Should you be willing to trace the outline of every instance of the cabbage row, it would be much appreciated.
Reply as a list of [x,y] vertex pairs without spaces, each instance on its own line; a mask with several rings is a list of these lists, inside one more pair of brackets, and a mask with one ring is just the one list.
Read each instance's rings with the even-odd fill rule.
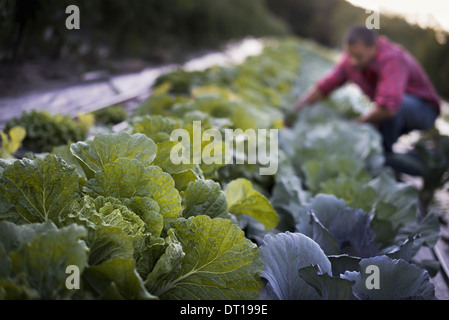
[[[0,299],[377,299],[434,298],[434,287],[428,280],[433,266],[420,264],[413,259],[421,246],[434,246],[439,236],[439,222],[431,212],[421,219],[417,215],[418,193],[411,185],[397,182],[384,163],[379,136],[374,128],[347,120],[363,110],[361,102],[354,103],[344,95],[291,116],[294,124],[292,128],[283,128],[285,112],[316,75],[333,63],[308,43],[295,39],[268,39],[262,55],[248,58],[241,66],[213,67],[201,72],[176,71],[160,77],[153,88],[153,95],[138,107],[129,118],[125,129],[119,132],[108,129],[88,139],[57,146],[51,152],[39,154],[30,153],[21,159],[0,159]],[[260,164],[196,164],[192,161],[178,164],[170,162],[170,151],[178,144],[169,138],[174,129],[184,129],[193,137],[193,121],[201,121],[203,132],[208,129],[280,129],[280,147],[277,174],[270,176],[259,175]],[[373,265],[380,269],[380,289],[370,290],[366,287],[367,267]],[[246,159],[248,154],[234,151],[234,157]],[[211,141],[202,141],[200,149],[210,148]],[[195,147],[190,145],[191,156],[195,157]]]

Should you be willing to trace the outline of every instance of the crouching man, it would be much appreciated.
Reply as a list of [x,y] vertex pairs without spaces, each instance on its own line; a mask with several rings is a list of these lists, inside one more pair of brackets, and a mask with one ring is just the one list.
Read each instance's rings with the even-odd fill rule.
[[432,128],[440,112],[440,100],[436,91],[425,72],[412,55],[398,45],[390,41],[385,36],[377,36],[374,31],[368,29],[364,26],[356,26],[348,31],[344,41],[345,51],[341,59],[335,66],[332,71],[319,81],[302,97],[296,103],[293,110],[297,111],[326,97],[334,90],[350,81],[358,85],[361,89],[373,102],[371,110],[356,121],[373,124],[379,131],[382,137],[386,163],[398,172],[402,172],[414,175],[421,175],[420,168],[398,160],[393,153],[392,147],[401,135],[406,134],[413,130],[426,130]]

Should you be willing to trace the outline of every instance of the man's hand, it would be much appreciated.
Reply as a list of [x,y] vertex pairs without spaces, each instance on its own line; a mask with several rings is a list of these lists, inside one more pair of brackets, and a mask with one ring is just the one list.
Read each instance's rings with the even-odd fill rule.
[[369,113],[357,119],[356,121],[360,123],[369,123],[374,125],[378,125],[392,118],[396,115],[397,111],[397,110],[387,108],[377,105],[379,104],[374,103]]
[[[319,89],[319,88],[315,86],[306,92],[304,96],[303,96],[299,99],[297,101],[293,107],[292,111],[297,112],[306,106],[322,99],[323,95]],[[284,125],[287,127],[291,127],[292,123],[291,118],[290,120],[288,116],[284,119]]]

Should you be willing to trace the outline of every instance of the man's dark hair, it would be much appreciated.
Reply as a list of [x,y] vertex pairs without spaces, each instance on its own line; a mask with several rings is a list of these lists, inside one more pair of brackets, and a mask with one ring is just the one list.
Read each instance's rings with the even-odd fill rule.
[[352,27],[351,27],[347,33],[346,34],[344,39],[344,43],[347,45],[352,45],[356,43],[362,42],[365,46],[371,46],[375,45],[377,41],[377,37],[376,33],[372,30],[363,25],[356,25]]

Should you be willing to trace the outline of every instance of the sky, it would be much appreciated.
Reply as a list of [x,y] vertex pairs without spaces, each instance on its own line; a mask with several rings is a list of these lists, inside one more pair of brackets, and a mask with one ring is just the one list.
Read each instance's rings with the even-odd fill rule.
[[408,22],[421,24],[421,26],[430,27],[435,27],[435,23],[438,25],[444,30],[449,32],[449,1],[445,0],[346,0],[354,5],[363,7],[369,9],[379,9],[379,13],[385,12],[399,14],[404,16]]

